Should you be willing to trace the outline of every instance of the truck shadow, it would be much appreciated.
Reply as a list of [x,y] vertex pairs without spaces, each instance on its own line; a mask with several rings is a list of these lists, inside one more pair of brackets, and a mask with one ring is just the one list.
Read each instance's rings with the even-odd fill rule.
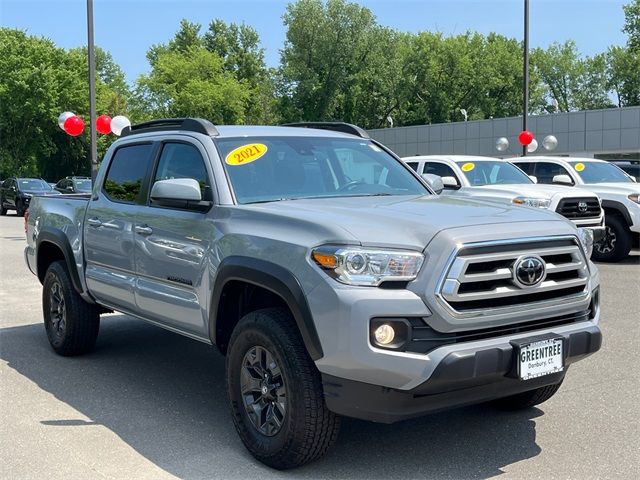
[[44,414],[39,423],[56,428],[81,428],[94,424],[104,425],[139,453],[167,472],[185,479],[208,478],[355,478],[363,479],[404,478],[449,478],[482,479],[502,473],[503,467],[538,455],[541,450],[537,444],[534,419],[543,413],[537,409],[516,413],[499,412],[483,405],[433,415],[392,425],[384,425],[345,419],[338,442],[324,459],[292,472],[277,472],[261,465],[247,453],[236,434],[228,411],[224,378],[224,358],[213,348],[121,315],[103,316],[97,349],[87,356],[74,358],[57,357],[50,349],[41,324],[0,329],[0,357],[13,369],[56,397],[88,417],[90,421],[74,419],[53,420]]

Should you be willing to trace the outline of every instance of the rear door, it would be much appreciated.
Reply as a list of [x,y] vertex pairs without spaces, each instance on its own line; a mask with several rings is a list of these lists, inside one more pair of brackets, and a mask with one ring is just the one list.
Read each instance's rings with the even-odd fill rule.
[[88,287],[97,300],[118,310],[127,311],[135,310],[134,286],[135,282],[134,241],[134,227],[137,208],[145,201],[148,188],[148,181],[151,171],[152,157],[157,144],[148,142],[123,145],[115,151],[105,176],[101,180],[102,184],[92,197],[87,208],[84,226],[84,239],[86,270],[85,274]]
[[[206,259],[215,237],[216,230],[212,219],[204,212],[158,205],[149,198],[146,205],[138,209],[135,228],[136,290],[136,305],[150,319],[202,338],[208,338],[205,304],[210,287]],[[159,180],[190,178],[197,180],[200,185],[202,200],[213,201],[213,187],[209,161],[205,149],[196,141],[175,140],[162,143],[159,157],[152,175],[150,185]]]

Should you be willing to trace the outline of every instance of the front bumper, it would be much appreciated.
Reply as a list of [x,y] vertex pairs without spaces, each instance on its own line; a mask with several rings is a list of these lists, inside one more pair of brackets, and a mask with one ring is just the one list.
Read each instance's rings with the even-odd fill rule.
[[326,374],[322,375],[325,398],[328,408],[338,414],[383,423],[391,423],[446,409],[479,403],[558,383],[563,379],[568,366],[600,349],[602,338],[600,330],[593,322],[584,322],[577,331],[560,334],[564,339],[564,353],[565,371],[525,381],[521,380],[514,375],[515,353],[507,338],[501,344],[480,349],[449,353],[440,362],[428,380],[409,390],[401,390],[340,378]]

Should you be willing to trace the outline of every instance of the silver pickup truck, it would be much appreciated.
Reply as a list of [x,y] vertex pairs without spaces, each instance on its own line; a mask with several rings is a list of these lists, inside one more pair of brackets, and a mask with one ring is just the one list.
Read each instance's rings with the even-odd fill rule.
[[570,365],[601,348],[599,278],[582,234],[570,221],[545,210],[434,195],[437,179],[423,179],[386,148],[355,126],[338,123],[301,124],[283,127],[215,126],[202,119],[167,119],[129,127],[106,153],[90,197],[34,198],[27,217],[25,261],[43,285],[44,326],[53,349],[62,356],[90,352],[97,339],[101,313],[119,311],[217,347],[226,358],[228,396],[234,425],[248,450],[263,463],[279,469],[292,468],[322,456],[337,437],[341,415],[389,423],[448,408],[488,401],[505,408],[527,408],[547,400],[558,390]]

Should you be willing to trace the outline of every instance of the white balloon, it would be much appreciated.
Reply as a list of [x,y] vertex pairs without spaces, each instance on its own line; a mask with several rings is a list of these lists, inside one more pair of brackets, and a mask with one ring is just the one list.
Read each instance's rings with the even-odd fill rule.
[[67,111],[62,113],[61,113],[58,118],[58,124],[60,128],[60,129],[64,130],[64,124],[66,120],[70,117],[74,116],[76,115],[72,112]]
[[538,143],[535,137],[527,147],[527,151],[530,153],[532,153],[536,151],[538,147]]
[[558,143],[558,142],[557,138],[553,135],[547,135],[543,140],[542,144],[545,149],[549,151],[553,150],[557,147]]
[[509,142],[507,138],[503,137],[501,137],[496,140],[496,149],[501,152],[507,150],[509,146]]
[[123,129],[128,126],[131,126],[131,122],[126,116],[119,115],[112,118],[111,123],[111,129],[113,133],[117,136],[121,135]]

